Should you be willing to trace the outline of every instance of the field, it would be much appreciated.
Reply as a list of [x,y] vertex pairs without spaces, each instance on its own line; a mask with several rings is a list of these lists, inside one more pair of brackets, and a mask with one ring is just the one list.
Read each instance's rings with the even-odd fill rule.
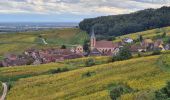
[[128,37],[134,39],[134,40],[138,39],[138,36],[141,35],[144,37],[142,38],[152,38],[150,39],[157,37],[157,36],[161,36],[165,31],[169,37],[170,35],[170,27],[163,27],[165,28],[161,28],[149,30],[135,33],[130,34],[117,37],[116,36],[116,40],[114,40],[114,42],[121,41],[123,39]]
[[[89,37],[86,32],[82,31],[78,29],[71,28],[69,29],[57,29],[42,31],[30,32],[20,33],[16,33],[0,34],[0,55],[3,55],[9,53],[20,53],[29,48],[43,48],[56,47],[60,47],[61,45],[72,46],[79,44],[83,44],[85,40],[87,40]],[[46,40],[48,44],[49,45],[44,45],[42,41],[42,40],[39,39],[39,35],[40,36]]]
[[[92,66],[93,67],[85,67],[78,69],[73,70],[66,72],[56,74],[44,75],[37,76],[18,80],[11,89],[8,94],[7,99],[8,100],[25,100],[29,98],[29,99],[34,100],[46,99],[55,100],[53,99],[62,100],[110,100],[109,93],[109,87],[107,87],[111,84],[119,84],[121,83],[126,84],[132,88],[135,92],[122,95],[120,98],[122,100],[138,100],[139,97],[140,99],[141,100],[150,100],[155,90],[157,90],[163,87],[170,78],[170,73],[162,70],[157,62],[160,57],[161,56],[152,56],[148,57],[145,57],[122,61]],[[93,73],[93,74],[89,76],[84,76],[88,73]]]

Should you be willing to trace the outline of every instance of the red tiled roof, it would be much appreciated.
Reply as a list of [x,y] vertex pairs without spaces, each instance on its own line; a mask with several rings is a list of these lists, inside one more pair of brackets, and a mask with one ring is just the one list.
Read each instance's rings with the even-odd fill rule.
[[118,44],[113,44],[113,42],[111,41],[101,40],[103,41],[96,41],[96,43],[95,47],[98,48],[114,48],[118,46]]

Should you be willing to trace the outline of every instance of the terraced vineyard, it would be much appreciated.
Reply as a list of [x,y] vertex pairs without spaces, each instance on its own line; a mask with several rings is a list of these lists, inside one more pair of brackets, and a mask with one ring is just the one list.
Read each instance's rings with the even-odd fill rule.
[[[81,69],[77,69],[70,71],[56,74],[44,75],[37,76],[18,80],[11,89],[9,93],[8,92],[7,100],[25,100],[29,98],[29,99],[34,100],[46,99],[51,100],[57,99],[58,100],[73,100],[71,99],[78,100],[110,100],[109,87],[110,84],[126,84],[134,90],[134,92],[121,95],[120,99],[125,100],[138,100],[139,97],[140,99],[141,100],[151,100],[154,94],[154,91],[159,89],[163,87],[170,78],[170,73],[167,72],[162,70],[157,62],[159,58],[159,56],[152,56],[148,57],[145,57],[122,61],[117,62],[98,65],[90,67],[82,67]],[[88,73],[92,73],[93,74],[88,74]]]
[[130,34],[121,36],[120,37],[116,37],[116,40],[114,42],[120,41],[125,38],[128,37],[133,39],[137,39],[139,35],[142,35],[144,39],[145,38],[155,38],[157,36],[161,36],[165,31],[169,37],[170,35],[170,27],[166,27],[162,28],[158,29],[160,28],[156,29],[154,29],[140,32]]
[[52,63],[40,65],[21,66],[17,67],[10,67],[0,68],[0,81],[8,82],[9,81],[16,81],[21,78],[23,78],[35,76],[47,74],[51,74],[51,71],[56,70],[58,68],[67,68],[69,70],[79,69],[85,67],[86,67],[86,66],[85,62],[89,59],[94,59],[96,64],[108,63],[110,59],[110,57],[88,57],[86,58],[81,58],[77,59],[67,60],[63,62],[57,63]]

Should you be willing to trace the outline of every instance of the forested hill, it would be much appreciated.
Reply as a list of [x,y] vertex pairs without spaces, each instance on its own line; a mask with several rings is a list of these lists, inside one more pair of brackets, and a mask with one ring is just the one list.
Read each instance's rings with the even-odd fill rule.
[[148,9],[139,11],[129,14],[118,15],[104,16],[95,18],[85,19],[81,22],[80,21],[79,27],[83,30],[87,31],[89,33],[91,30],[93,26],[96,34],[103,35],[118,36],[127,34],[137,32],[146,30],[150,29],[163,27],[168,26],[170,25],[170,7],[161,7],[163,8],[155,9]]

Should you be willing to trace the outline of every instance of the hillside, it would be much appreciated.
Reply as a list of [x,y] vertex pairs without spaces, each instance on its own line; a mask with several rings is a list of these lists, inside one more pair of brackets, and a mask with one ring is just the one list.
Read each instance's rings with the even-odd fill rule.
[[165,27],[153,29],[145,31],[137,32],[138,33],[133,33],[129,34],[116,37],[117,38],[113,41],[116,42],[121,41],[123,39],[128,37],[129,38],[133,38],[131,39],[137,40],[139,37],[140,34],[144,39],[148,38],[153,39],[160,38],[163,33],[166,32],[167,38],[163,39],[166,41],[165,39],[167,39],[170,35],[170,26],[167,27]]
[[159,89],[163,87],[170,78],[170,73],[163,70],[162,70],[157,62],[160,57],[158,56],[151,56],[149,57],[145,57],[139,58],[123,61],[92,66],[92,67],[83,68],[61,73],[56,74],[44,75],[37,76],[18,80],[13,86],[10,90],[7,97],[7,100],[24,100],[28,99],[28,98],[32,100],[50,99],[56,99],[63,100],[67,99],[72,100],[91,100],[89,99],[98,100],[110,100],[109,91],[110,86],[114,85],[115,84],[126,84],[131,88],[133,89],[133,92],[122,95],[121,96],[121,100],[138,100],[139,97],[142,100],[151,100],[154,94],[154,91]]
[[89,33],[91,32],[92,28],[93,26],[95,30],[95,33],[99,35],[112,36],[117,36],[126,35],[126,34],[138,32],[147,30],[156,28],[165,27],[170,25],[170,18],[169,20],[170,14],[170,7],[161,7],[163,8],[155,9],[148,9],[140,11],[135,12],[130,14],[114,15],[97,17],[97,18],[84,19],[79,25],[80,29],[87,31]]
[[[14,53],[19,53],[25,50],[25,49],[32,48],[41,48],[56,47],[60,47],[62,45],[70,46],[78,44],[83,44],[85,40],[89,39],[88,38],[88,34],[87,36],[86,32],[82,31],[78,29],[55,29],[51,30],[41,31],[30,32],[20,33],[16,33],[0,34],[0,55],[2,55],[7,53],[16,52]],[[46,45],[44,45],[43,41],[39,38],[40,36],[45,39],[48,44]]]

